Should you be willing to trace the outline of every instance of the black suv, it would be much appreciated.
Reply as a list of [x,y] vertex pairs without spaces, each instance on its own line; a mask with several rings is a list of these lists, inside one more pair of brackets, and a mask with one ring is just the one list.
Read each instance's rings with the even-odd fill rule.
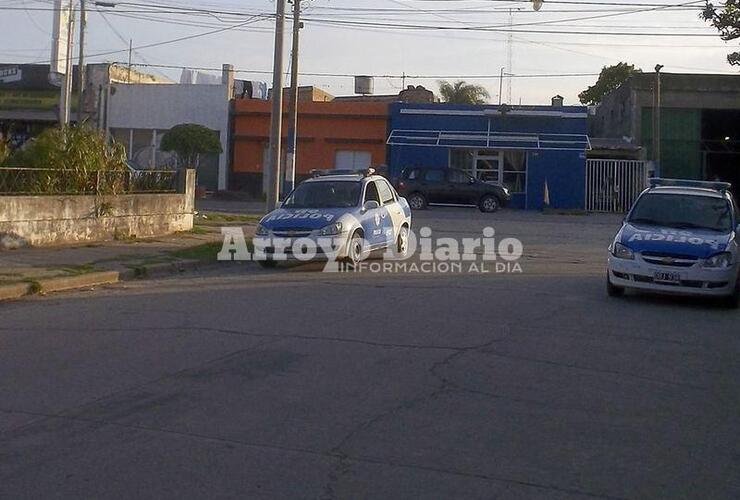
[[512,198],[507,189],[500,185],[483,182],[473,177],[461,170],[449,168],[411,168],[404,171],[398,183],[398,192],[406,198],[411,208],[417,210],[426,208],[428,204],[454,204],[475,205],[483,212],[495,212]]

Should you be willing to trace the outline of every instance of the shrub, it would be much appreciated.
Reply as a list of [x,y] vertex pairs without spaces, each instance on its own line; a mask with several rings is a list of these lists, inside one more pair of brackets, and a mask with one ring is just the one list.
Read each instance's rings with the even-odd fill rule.
[[37,172],[30,171],[16,172],[13,189],[17,192],[38,193],[77,193],[114,194],[123,192],[129,179],[124,146],[117,143],[108,144],[102,132],[85,127],[68,127],[48,129],[19,149],[5,162],[6,166],[28,169],[44,169]]

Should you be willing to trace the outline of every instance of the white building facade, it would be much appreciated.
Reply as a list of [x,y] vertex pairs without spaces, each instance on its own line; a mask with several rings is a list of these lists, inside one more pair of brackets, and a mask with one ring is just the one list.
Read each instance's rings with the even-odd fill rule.
[[161,139],[165,132],[177,125],[188,123],[203,125],[218,135],[222,148],[221,155],[206,155],[201,161],[198,173],[198,184],[211,191],[227,189],[228,182],[229,132],[229,108],[233,90],[233,71],[230,66],[225,65],[221,84],[112,84],[107,107],[107,130],[113,138],[124,145],[130,161],[142,168],[173,168],[175,160],[171,154],[160,150]]

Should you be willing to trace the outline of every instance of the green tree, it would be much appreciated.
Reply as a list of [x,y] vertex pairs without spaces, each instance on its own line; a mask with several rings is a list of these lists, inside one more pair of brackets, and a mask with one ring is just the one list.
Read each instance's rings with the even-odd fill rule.
[[[725,0],[724,5],[716,6],[708,1],[702,12],[701,16],[704,20],[709,22],[719,31],[721,39],[725,41],[730,41],[740,38],[740,0]],[[732,65],[740,65],[740,52],[733,52],[727,56],[728,62]]]
[[222,148],[217,134],[213,131],[201,125],[193,124],[182,124],[174,127],[165,133],[162,139],[160,149],[167,152],[174,152],[178,160],[178,166],[182,168],[193,168],[197,169],[200,163],[200,157],[204,154],[218,154],[222,153]]
[[597,82],[579,94],[579,99],[582,104],[589,105],[595,105],[600,103],[606,95],[616,89],[629,78],[632,74],[641,72],[641,69],[635,69],[634,65],[621,62],[615,65],[603,67]]
[[459,81],[452,83],[445,81],[438,81],[439,92],[443,101],[447,103],[458,104],[485,104],[490,98],[490,94],[484,87],[479,85],[469,84],[464,81]]

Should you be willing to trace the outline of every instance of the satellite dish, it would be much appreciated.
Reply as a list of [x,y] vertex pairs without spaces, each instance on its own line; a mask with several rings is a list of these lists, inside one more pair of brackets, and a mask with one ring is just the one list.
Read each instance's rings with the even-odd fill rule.
[[544,1],[545,0],[532,0],[533,8],[535,11],[539,11],[543,5]]

